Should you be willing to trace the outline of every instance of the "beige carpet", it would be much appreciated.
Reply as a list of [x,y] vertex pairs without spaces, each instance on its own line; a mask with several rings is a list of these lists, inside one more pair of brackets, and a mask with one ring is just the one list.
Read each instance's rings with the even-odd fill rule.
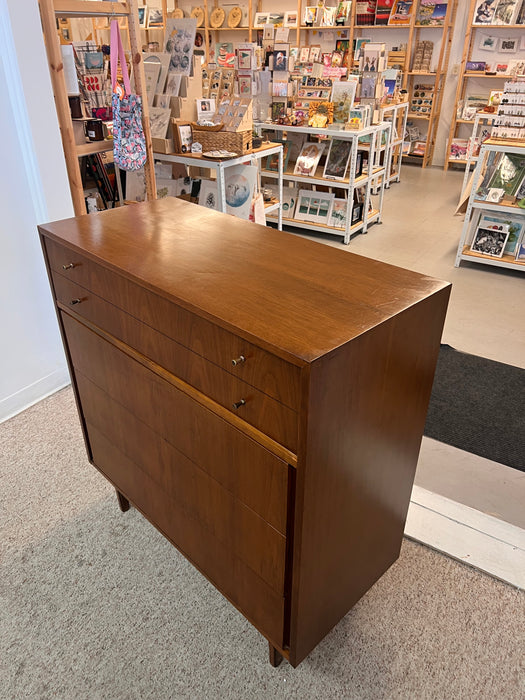
[[267,643],[247,621],[134,510],[120,514],[113,489],[87,462],[71,390],[65,389],[0,426],[0,697],[8,700],[21,698],[78,700],[201,698],[394,699],[415,698],[519,700],[525,697],[524,666],[525,594],[414,542],[405,541],[400,559],[295,671],[285,662],[276,670],[267,662]]

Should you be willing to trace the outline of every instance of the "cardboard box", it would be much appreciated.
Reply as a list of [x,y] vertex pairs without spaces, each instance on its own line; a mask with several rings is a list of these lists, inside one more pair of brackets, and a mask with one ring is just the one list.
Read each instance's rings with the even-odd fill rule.
[[154,152],[166,154],[170,154],[175,153],[174,143],[172,138],[160,139],[162,138],[152,138],[152,147]]

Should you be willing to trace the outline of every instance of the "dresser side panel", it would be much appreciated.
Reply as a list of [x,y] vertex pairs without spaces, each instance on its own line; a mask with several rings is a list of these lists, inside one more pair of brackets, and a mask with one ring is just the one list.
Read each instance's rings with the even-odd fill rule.
[[398,557],[418,458],[449,294],[449,286],[342,347],[335,353],[311,364],[307,427],[303,423],[305,450],[298,461],[290,640],[290,662],[295,666],[306,656]]

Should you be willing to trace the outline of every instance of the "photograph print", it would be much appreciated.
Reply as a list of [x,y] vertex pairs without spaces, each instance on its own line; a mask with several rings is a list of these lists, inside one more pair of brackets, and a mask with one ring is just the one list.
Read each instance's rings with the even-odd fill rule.
[[325,178],[337,180],[343,180],[345,179],[352,150],[352,141],[345,139],[332,138],[325,165],[323,176]]
[[471,247],[472,251],[493,257],[502,258],[509,234],[509,230],[508,226],[503,226],[498,228],[485,228],[479,227],[476,231]]

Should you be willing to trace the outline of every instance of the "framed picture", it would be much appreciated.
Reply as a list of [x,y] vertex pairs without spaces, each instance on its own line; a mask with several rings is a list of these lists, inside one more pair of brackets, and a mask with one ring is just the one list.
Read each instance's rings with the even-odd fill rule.
[[471,72],[484,72],[486,68],[486,63],[481,61],[467,61],[465,67],[466,71]]
[[327,156],[323,174],[324,178],[341,181],[345,179],[352,150],[352,142],[347,139],[342,139],[332,138]]
[[263,29],[264,25],[269,23],[269,13],[267,12],[256,12],[254,22],[254,28],[258,28]]
[[300,190],[296,208],[295,219],[321,224],[328,226],[330,219],[332,204],[336,196],[332,193],[320,192],[309,190]]
[[493,19],[497,3],[490,0],[478,0],[475,10],[473,18],[473,24],[482,25],[491,24]]
[[173,135],[176,152],[181,153],[191,153],[192,137],[192,130],[191,123],[182,121],[176,119],[172,119]]
[[479,227],[476,231],[471,246],[471,250],[492,257],[502,258],[509,234],[508,225],[504,230],[492,229]]
[[162,9],[153,8],[149,10],[148,15],[147,27],[150,29],[153,28],[162,28],[164,25],[164,19]]
[[[273,143],[283,143],[283,173],[285,173],[287,169],[290,155],[290,143],[285,140],[280,140],[272,139]],[[266,160],[266,170],[278,172],[278,161],[279,157],[278,154],[273,154],[268,156]]]
[[316,23],[318,8],[317,6],[306,6],[304,12],[304,16],[303,21],[306,26],[312,26]]
[[485,51],[492,51],[492,52],[496,50],[497,43],[498,41],[497,37],[482,34],[479,41],[478,48]]
[[300,153],[297,159],[294,169],[294,175],[313,176],[315,172],[320,159],[325,149],[325,143],[306,142],[303,145]]
[[196,102],[198,120],[205,119],[211,119],[215,112],[216,101],[213,99],[206,98],[208,99],[197,99]]
[[138,11],[139,25],[142,28],[146,28],[147,24],[147,19],[148,15],[147,10],[147,5],[143,5],[143,6],[138,7]]
[[297,11],[287,11],[284,15],[284,27],[291,28],[298,28],[298,16]]
[[519,43],[519,38],[501,38],[498,50],[501,53],[516,53],[518,49]]

